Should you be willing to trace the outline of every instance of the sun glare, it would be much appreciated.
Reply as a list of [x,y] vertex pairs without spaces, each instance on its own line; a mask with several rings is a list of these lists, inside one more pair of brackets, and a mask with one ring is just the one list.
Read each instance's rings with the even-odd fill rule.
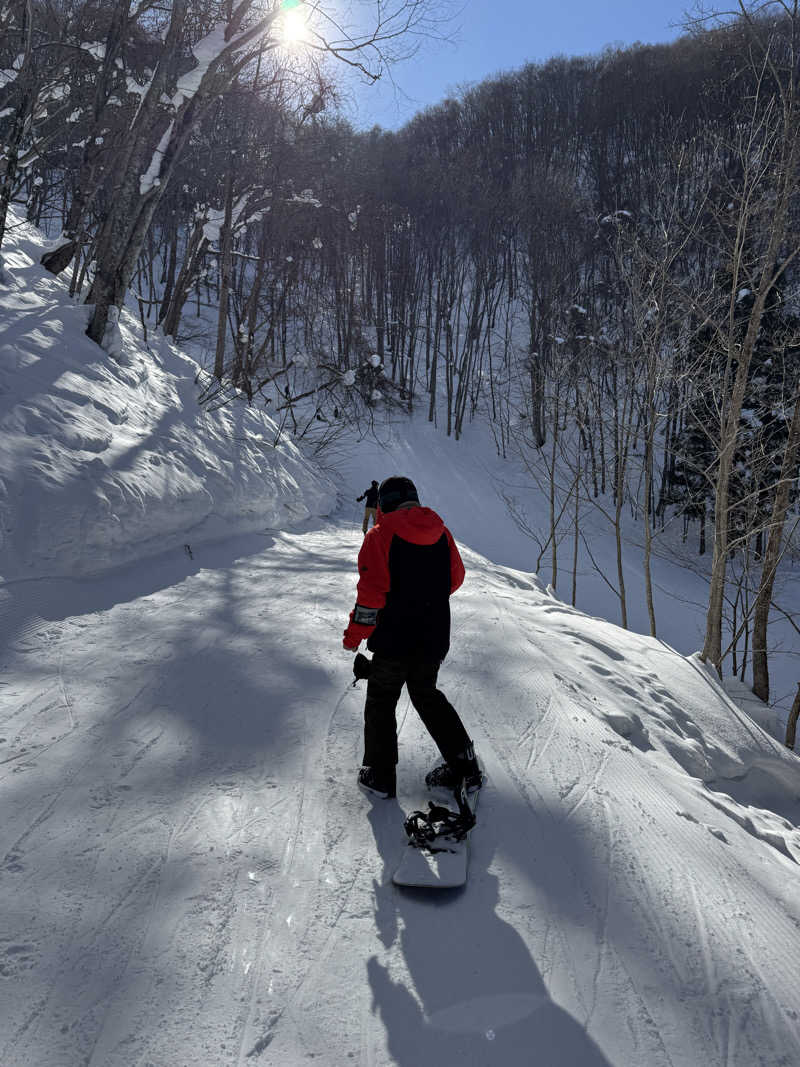
[[280,27],[280,36],[282,44],[288,48],[295,48],[301,45],[308,39],[307,22],[303,8],[298,6],[288,9],[284,9],[281,14]]

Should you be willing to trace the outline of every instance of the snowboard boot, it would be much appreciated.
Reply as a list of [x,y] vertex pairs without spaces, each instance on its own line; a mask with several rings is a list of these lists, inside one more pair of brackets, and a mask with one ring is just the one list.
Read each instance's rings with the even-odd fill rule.
[[484,782],[484,777],[474,753],[474,749],[471,743],[467,749],[450,762],[444,762],[437,766],[425,776],[426,786],[430,789],[439,788],[454,791],[463,779],[467,793],[472,793],[481,788]]
[[362,766],[358,774],[357,784],[362,791],[369,795],[387,799],[396,797],[396,773],[394,768],[388,769],[383,769],[366,766]]

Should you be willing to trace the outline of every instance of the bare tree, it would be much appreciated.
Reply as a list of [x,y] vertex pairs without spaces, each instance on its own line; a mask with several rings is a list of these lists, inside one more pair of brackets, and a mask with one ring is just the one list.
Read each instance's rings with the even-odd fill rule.
[[[788,37],[772,31],[765,38],[742,2],[740,12],[753,29],[752,42],[760,51],[753,97],[747,121],[740,125],[734,148],[741,168],[741,183],[734,193],[737,210],[730,253],[730,286],[726,320],[713,325],[725,357],[724,389],[719,401],[719,456],[714,497],[714,535],[708,610],[702,657],[722,670],[722,622],[726,572],[730,549],[730,499],[731,475],[751,363],[766,305],[779,280],[800,249],[798,245],[785,249],[791,233],[791,207],[797,193],[800,157],[800,102],[797,96],[797,59],[794,47],[800,33],[800,12],[797,5],[779,4],[791,23]],[[753,289],[755,296],[742,340],[735,325],[737,297],[743,288]],[[749,255],[754,244],[758,250],[754,261]]]
[[[197,63],[183,74],[179,70],[185,39],[193,37],[188,0],[172,0],[163,46],[154,70],[129,128],[124,150],[115,161],[115,181],[108,210],[97,238],[96,271],[89,300],[95,305],[87,335],[100,344],[107,336],[107,328],[115,323],[156,208],[169,182],[190,135],[211,102],[230,89],[240,75],[262,55],[279,45],[277,23],[286,0],[272,0],[265,11],[252,0],[230,0],[225,6],[226,16],[191,45]],[[344,32],[324,3],[315,5],[316,16],[332,33],[314,32],[315,47],[326,51],[368,73],[373,59],[379,69],[393,43],[423,24],[424,0],[398,0],[391,9],[378,2],[375,24],[365,32]]]

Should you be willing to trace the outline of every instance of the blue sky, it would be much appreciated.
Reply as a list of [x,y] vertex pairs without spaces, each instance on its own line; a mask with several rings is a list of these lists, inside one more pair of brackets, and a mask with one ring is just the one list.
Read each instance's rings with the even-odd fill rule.
[[[598,53],[608,44],[630,44],[636,41],[651,43],[671,41],[680,34],[685,12],[692,9],[694,0],[464,0],[461,12],[452,22],[453,43],[425,42],[415,57],[394,66],[395,90],[388,80],[371,87],[353,88],[353,103],[347,114],[357,127],[368,128],[376,124],[395,129],[424,106],[440,101],[460,85],[480,81],[498,72],[517,68],[529,61],[541,61],[558,54],[575,55]],[[433,11],[437,0],[429,0]]]

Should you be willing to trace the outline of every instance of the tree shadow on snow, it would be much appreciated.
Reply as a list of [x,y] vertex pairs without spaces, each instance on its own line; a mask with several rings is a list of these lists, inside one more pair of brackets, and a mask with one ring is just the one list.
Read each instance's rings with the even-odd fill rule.
[[[203,990],[220,968],[218,955],[239,896],[255,895],[279,867],[287,841],[300,819],[302,788],[292,788],[316,758],[315,735],[307,726],[329,710],[335,674],[308,646],[326,634],[327,615],[313,616],[299,642],[288,624],[306,594],[285,581],[280,559],[266,552],[242,568],[233,565],[250,545],[253,555],[269,541],[262,537],[217,546],[199,566],[186,558],[181,575],[169,556],[84,582],[15,583],[0,630],[0,666],[7,663],[19,696],[0,741],[3,823],[0,833],[0,873],[9,906],[0,947],[12,936],[13,973],[0,953],[0,971],[14,977],[18,987],[0,1048],[11,1041],[2,1062],[34,1062],[48,1048],[63,1063],[89,1062],[94,1043],[128,1023],[129,1004],[146,1013],[156,1002],[178,1013],[185,993],[185,971],[198,972]],[[149,605],[135,602],[162,587],[175,590]],[[135,1040],[158,1044],[158,1027]],[[70,594],[77,591],[85,598],[70,608]],[[67,619],[65,630],[43,624]],[[221,841],[219,823],[230,828]]]

